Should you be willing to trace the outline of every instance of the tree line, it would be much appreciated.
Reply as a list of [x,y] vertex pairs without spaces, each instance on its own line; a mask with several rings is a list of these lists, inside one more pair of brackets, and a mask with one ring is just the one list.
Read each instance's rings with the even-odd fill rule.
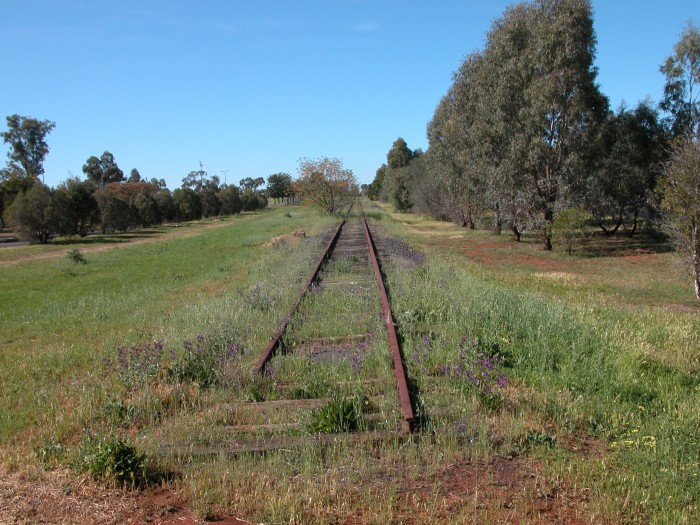
[[241,180],[239,185],[222,184],[218,176],[210,176],[203,169],[192,171],[182,179],[182,186],[170,192],[163,179],[143,180],[137,169],[132,169],[127,178],[112,154],[106,150],[100,157],[90,156],[82,168],[85,178],[72,177],[51,189],[42,182],[44,171],[43,162],[49,151],[46,139],[56,123],[17,115],[6,117],[8,130],[2,133],[3,141],[9,145],[7,165],[0,172],[0,227],[4,225],[5,216],[10,220],[20,238],[45,243],[54,235],[81,236],[97,228],[103,233],[157,225],[166,222],[196,220],[207,217],[234,214],[266,207],[269,199],[281,200],[293,197],[292,178],[288,173],[274,173],[266,179],[248,177]]
[[401,212],[413,211],[456,222],[468,228],[488,228],[499,234],[506,228],[518,242],[523,232],[539,232],[544,249],[551,250],[558,232],[592,224],[610,236],[620,230],[633,237],[641,223],[659,226],[686,250],[693,269],[697,294],[700,299],[700,160],[698,144],[700,136],[700,30],[689,21],[672,52],[659,68],[667,80],[659,105],[647,99],[630,108],[624,105],[614,110],[596,82],[595,39],[591,3],[586,0],[535,0],[510,6],[488,31],[483,48],[467,55],[454,74],[452,85],[441,99],[427,127],[428,151],[412,151],[403,139],[396,139],[368,189],[369,198],[390,202]]

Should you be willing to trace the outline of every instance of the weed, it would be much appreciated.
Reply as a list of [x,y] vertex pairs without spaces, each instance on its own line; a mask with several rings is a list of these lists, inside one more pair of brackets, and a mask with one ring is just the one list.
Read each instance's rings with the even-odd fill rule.
[[88,262],[82,252],[78,248],[74,248],[69,250],[66,254],[67,258],[71,261],[76,264],[87,264]]
[[125,403],[123,400],[118,400],[112,399],[106,403],[102,411],[103,415],[109,420],[111,424],[118,426],[128,426],[135,419],[136,413],[136,408],[134,405]]
[[61,462],[65,456],[66,450],[65,446],[54,437],[50,436],[51,437],[44,437],[42,444],[34,448],[34,451],[42,465],[47,469],[51,469]]
[[117,484],[121,486],[130,486],[134,487],[141,486],[146,480],[146,455],[138,452],[134,447],[124,440],[113,435],[99,436],[87,434],[81,445],[78,455],[77,466],[79,470],[90,473],[93,477]]
[[369,402],[367,396],[356,396],[350,399],[344,398],[337,398],[330,401],[325,405],[312,413],[309,431],[317,433],[339,433],[355,431],[359,427],[362,415]]

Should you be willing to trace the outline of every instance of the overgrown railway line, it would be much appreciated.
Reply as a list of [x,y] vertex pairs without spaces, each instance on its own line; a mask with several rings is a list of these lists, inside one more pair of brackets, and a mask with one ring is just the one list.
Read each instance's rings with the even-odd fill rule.
[[258,399],[219,407],[226,413],[225,424],[218,431],[227,437],[216,442],[200,443],[159,443],[160,455],[187,457],[202,455],[251,453],[343,442],[352,443],[391,441],[408,437],[414,429],[416,422],[407,376],[372,231],[361,208],[353,214],[349,212],[334,230],[314,268],[252,369]]

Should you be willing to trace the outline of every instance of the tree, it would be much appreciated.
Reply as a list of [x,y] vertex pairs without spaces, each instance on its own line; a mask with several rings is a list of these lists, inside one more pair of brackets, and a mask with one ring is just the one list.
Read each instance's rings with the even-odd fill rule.
[[351,170],[343,168],[342,161],[336,158],[323,157],[319,159],[304,158],[300,160],[298,170],[299,176],[295,184],[295,191],[308,203],[315,206],[324,213],[331,214],[349,205],[352,200],[357,196],[358,190],[357,182]]
[[242,204],[238,188],[234,185],[229,185],[225,184],[221,188],[217,196],[221,204],[220,213],[224,215],[239,214],[242,209]]
[[[657,176],[668,146],[667,139],[667,131],[660,121],[658,113],[649,101],[642,101],[636,108],[631,110],[621,107],[616,114],[610,114],[602,138],[604,154],[597,171],[585,187],[585,194],[588,208],[592,210],[597,224],[608,235],[614,234],[627,220],[631,223],[628,232],[630,236],[634,235],[640,217],[653,218],[653,193],[657,184]],[[611,227],[605,224],[608,218],[612,219]]]
[[668,234],[676,246],[679,253],[687,263],[692,273],[696,297],[700,300],[700,141],[688,138],[680,140],[673,149],[669,159],[664,166],[664,174],[660,184],[663,197],[661,208],[663,214],[662,225],[663,230]]
[[199,194],[190,188],[178,188],[172,192],[173,203],[175,220],[180,221],[199,220],[202,216],[202,202]]
[[680,36],[679,40],[674,47],[674,53],[666,59],[660,70],[666,77],[663,99],[660,103],[660,107],[671,114],[672,130],[675,136],[687,135],[700,138],[700,30],[690,20]]
[[99,188],[105,187],[107,184],[124,182],[124,175],[122,171],[118,166],[112,153],[105,151],[100,158],[93,156],[90,157],[82,168],[82,170],[88,178]]
[[289,191],[292,184],[292,178],[290,174],[286,173],[276,173],[269,176],[267,180],[267,186],[269,197],[274,199],[277,201],[289,196]]
[[130,173],[129,177],[126,182],[141,182],[141,176],[139,172],[136,168],[133,168]]
[[414,158],[415,154],[408,146],[404,139],[400,137],[393,143],[387,155],[387,165],[382,183],[382,189],[381,194],[384,200],[391,202],[398,211],[405,212],[409,211],[413,205],[409,189],[407,185],[407,174],[406,169]]
[[54,191],[53,197],[57,218],[56,231],[61,234],[70,236],[79,235],[85,235],[92,224],[97,220],[99,213],[96,200],[93,195],[94,189],[90,181],[82,181],[77,178],[69,178]]
[[265,184],[265,179],[261,177],[258,177],[254,179],[250,177],[247,177],[240,180],[240,188],[243,190],[249,189],[255,193],[259,187]]
[[94,196],[98,206],[100,227],[103,234],[110,230],[115,231],[126,231],[130,223],[130,207],[129,202],[120,195],[117,190],[116,183],[110,183],[110,184],[99,188],[95,191]]
[[20,193],[14,200],[8,211],[10,217],[20,238],[27,240],[37,240],[43,244],[47,243],[50,237],[56,230],[56,215],[51,190],[43,184],[38,182],[31,187],[27,192]]
[[20,116],[15,114],[7,117],[8,130],[2,133],[3,141],[11,146],[7,153],[8,159],[8,167],[12,165],[21,169],[25,177],[38,178],[44,173],[43,162],[49,151],[45,138],[55,128],[55,123],[47,120],[42,121],[29,117]]
[[370,183],[367,194],[369,199],[374,201],[379,200],[384,179],[387,167],[386,164],[382,164],[382,166],[376,171],[374,180]]

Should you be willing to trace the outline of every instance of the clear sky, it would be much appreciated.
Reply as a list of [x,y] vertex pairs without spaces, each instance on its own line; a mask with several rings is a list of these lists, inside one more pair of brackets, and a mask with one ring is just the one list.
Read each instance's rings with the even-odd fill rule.
[[[3,0],[0,21],[1,70],[0,91],[0,129],[6,130],[4,116],[18,114],[57,122],[48,139],[50,151],[45,163],[45,182],[53,187],[71,175],[83,177],[81,169],[88,157],[110,150],[126,175],[136,167],[144,178],[164,178],[171,189],[179,187],[183,177],[202,163],[205,170],[235,184],[243,177],[265,177],[276,172],[296,173],[299,157],[338,157],[364,183],[370,183],[396,137],[402,136],[411,148],[427,148],[426,125],[451,82],[451,76],[467,53],[483,47],[485,31],[511,1],[443,0],[295,0]],[[649,95],[656,102],[662,96],[663,76],[657,71],[689,18],[700,25],[700,3],[696,0],[594,0],[594,20],[598,41],[597,63],[601,88],[616,108],[624,99],[630,106]],[[8,148],[0,143],[1,163]]]

